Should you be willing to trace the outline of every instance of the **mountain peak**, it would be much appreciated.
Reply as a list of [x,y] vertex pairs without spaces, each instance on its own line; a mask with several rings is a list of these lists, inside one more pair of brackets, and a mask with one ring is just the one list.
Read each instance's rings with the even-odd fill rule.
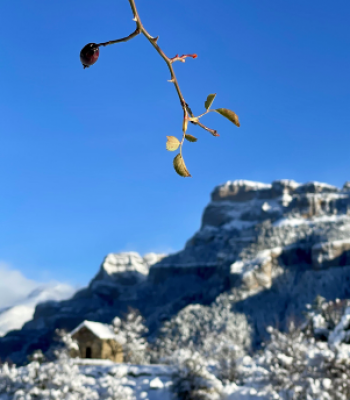
[[133,285],[145,280],[149,272],[150,266],[158,262],[165,256],[164,254],[148,253],[143,257],[136,252],[122,252],[120,253],[111,253],[106,256],[101,265],[99,272],[92,281],[91,284],[101,283],[101,281],[105,283],[108,282],[119,283],[123,285]]

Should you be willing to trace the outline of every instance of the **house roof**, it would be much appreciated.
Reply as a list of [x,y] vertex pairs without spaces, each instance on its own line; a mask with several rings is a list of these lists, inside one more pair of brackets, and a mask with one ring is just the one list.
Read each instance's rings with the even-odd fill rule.
[[91,331],[94,335],[101,339],[114,339],[119,341],[117,336],[114,332],[112,327],[106,324],[90,321],[85,320],[69,334],[72,336],[84,327]]

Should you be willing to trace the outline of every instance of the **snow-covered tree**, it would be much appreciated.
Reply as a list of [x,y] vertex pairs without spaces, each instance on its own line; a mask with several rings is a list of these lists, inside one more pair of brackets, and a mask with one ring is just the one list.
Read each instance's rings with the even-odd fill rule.
[[216,365],[217,371],[217,375],[220,379],[231,380],[236,380],[236,359],[244,354],[250,347],[251,330],[246,318],[243,314],[235,313],[231,311],[231,298],[226,295],[221,295],[217,299],[211,306],[205,306],[197,304],[187,306],[171,319],[165,322],[160,330],[159,336],[155,343],[154,350],[154,358],[158,358],[161,362],[170,362],[172,358],[172,354],[179,349],[184,349],[194,353],[197,352],[209,360],[213,361]]
[[[271,339],[264,350],[264,358],[263,365],[268,370],[269,382],[277,392],[281,392],[288,399],[297,399],[300,393],[304,394],[309,383],[308,378],[311,377],[312,367],[309,368],[307,355],[309,350],[310,344],[314,344],[314,339],[307,339],[304,333],[291,324],[288,333],[284,333],[270,327],[268,329]],[[292,395],[290,392],[293,390]]]
[[321,296],[317,296],[312,304],[307,306],[307,312],[305,313],[306,319],[306,323],[303,328],[306,334],[316,338],[318,340],[322,340],[327,341],[330,333],[339,323],[345,311],[350,305],[350,301],[337,299],[334,301],[327,302],[326,299]]
[[204,357],[197,352],[193,353],[188,350],[179,350],[172,355],[173,363],[176,369],[173,375],[173,384],[172,386],[173,392],[178,400],[218,400],[222,398],[223,386],[220,380],[217,379],[213,374],[208,371],[208,364]]
[[79,357],[79,346],[77,341],[73,339],[69,333],[65,330],[61,329],[57,329],[56,332],[56,344],[53,348],[54,354],[58,357],[63,353],[64,353],[68,356],[73,357],[71,358]]
[[35,361],[41,364],[45,361],[45,357],[42,351],[43,350],[37,349],[39,350],[35,350],[29,357],[28,355],[28,359],[30,362],[34,362]]
[[139,364],[148,364],[150,361],[150,355],[148,347],[148,343],[145,336],[148,332],[148,328],[146,327],[144,318],[137,309],[129,308],[128,312],[122,320],[118,317],[115,317],[113,321],[113,326],[116,333],[121,338],[123,343],[124,361],[128,363]]
[[110,376],[98,378],[82,374],[77,366],[65,353],[61,353],[57,361],[40,364],[37,362],[33,362],[23,367],[10,366],[6,363],[0,367],[0,400],[99,400],[134,400],[131,389],[121,385],[120,380]]
[[[316,339],[307,335],[301,330],[292,325],[287,333],[281,332],[271,327],[267,328],[272,338],[261,354],[254,357],[256,364],[265,371],[265,375],[258,372],[265,377],[265,384],[270,386],[281,400],[349,400],[350,396],[350,345],[342,345],[346,347],[331,347],[327,342],[314,340]],[[249,368],[244,380],[251,383],[256,379],[249,372],[254,368]]]

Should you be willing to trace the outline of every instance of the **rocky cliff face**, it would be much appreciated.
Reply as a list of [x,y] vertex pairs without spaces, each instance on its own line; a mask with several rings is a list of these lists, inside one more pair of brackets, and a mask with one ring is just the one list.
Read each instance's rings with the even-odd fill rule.
[[246,181],[229,182],[214,189],[211,202],[204,211],[201,228],[187,244],[183,251],[165,258],[151,268],[150,277],[154,281],[162,280],[165,267],[174,270],[183,268],[206,269],[207,275],[221,271],[228,274],[232,286],[240,280],[251,290],[261,286],[265,288],[270,287],[276,272],[272,265],[290,266],[297,264],[306,264],[313,270],[350,264],[348,257],[350,240],[350,194],[349,183],[345,184],[342,190],[332,186],[315,182],[300,185],[293,181],[283,180],[274,182],[270,185]]
[[121,315],[130,306],[139,308],[147,319],[151,331],[154,336],[160,323],[169,318],[190,303],[210,304],[220,293],[227,293],[234,309],[247,315],[254,329],[253,343],[257,344],[266,337],[266,326],[278,324],[282,329],[288,318],[299,318],[306,306],[319,294],[329,299],[350,297],[350,182],[346,183],[342,189],[326,184],[315,182],[300,184],[290,180],[281,180],[267,184],[245,181],[228,182],[215,188],[211,196],[211,201],[204,211],[200,229],[187,243],[182,251],[165,257],[153,254],[142,257],[135,253],[110,254],[105,259],[98,273],[87,288],[80,291],[71,300],[47,303],[37,306],[33,320],[27,323],[22,330],[12,332],[0,340],[0,358],[10,357],[16,362],[23,361],[25,354],[39,347],[44,348],[49,346],[55,328],[72,329],[84,319],[108,322],[116,315]]

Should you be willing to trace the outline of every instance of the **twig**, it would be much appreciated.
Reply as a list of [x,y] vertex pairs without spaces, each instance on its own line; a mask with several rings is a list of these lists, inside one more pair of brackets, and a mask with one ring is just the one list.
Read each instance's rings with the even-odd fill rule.
[[[187,104],[182,93],[174,70],[172,64],[175,61],[180,61],[184,62],[186,57],[196,58],[198,55],[184,55],[180,57],[176,56],[172,58],[167,57],[165,53],[161,49],[157,43],[159,37],[152,37],[145,28],[142,23],[136,7],[135,0],[128,0],[132,10],[137,27],[133,37],[136,36],[137,29],[146,37],[158,53],[163,59],[167,65],[170,72],[171,77],[169,82],[173,83],[177,92],[180,102],[182,108],[184,113],[183,122],[183,127],[187,127],[188,112],[190,110]],[[216,131],[207,127],[198,121],[193,121],[191,122],[199,126],[209,132],[214,136],[219,136]],[[183,136],[180,145],[180,152],[182,155],[182,147],[185,137],[186,131],[187,130],[183,128]],[[189,116],[194,117],[193,113],[191,111]]]
[[113,44],[122,42],[126,42],[135,37],[141,33],[141,30],[137,27],[135,31],[133,33],[126,37],[112,41],[110,41],[102,43],[97,44],[97,46],[105,46]]
[[189,54],[180,56],[177,54],[176,56],[170,59],[172,63],[176,61],[179,61],[184,63],[186,58],[190,57],[194,59],[198,57],[197,54]]

